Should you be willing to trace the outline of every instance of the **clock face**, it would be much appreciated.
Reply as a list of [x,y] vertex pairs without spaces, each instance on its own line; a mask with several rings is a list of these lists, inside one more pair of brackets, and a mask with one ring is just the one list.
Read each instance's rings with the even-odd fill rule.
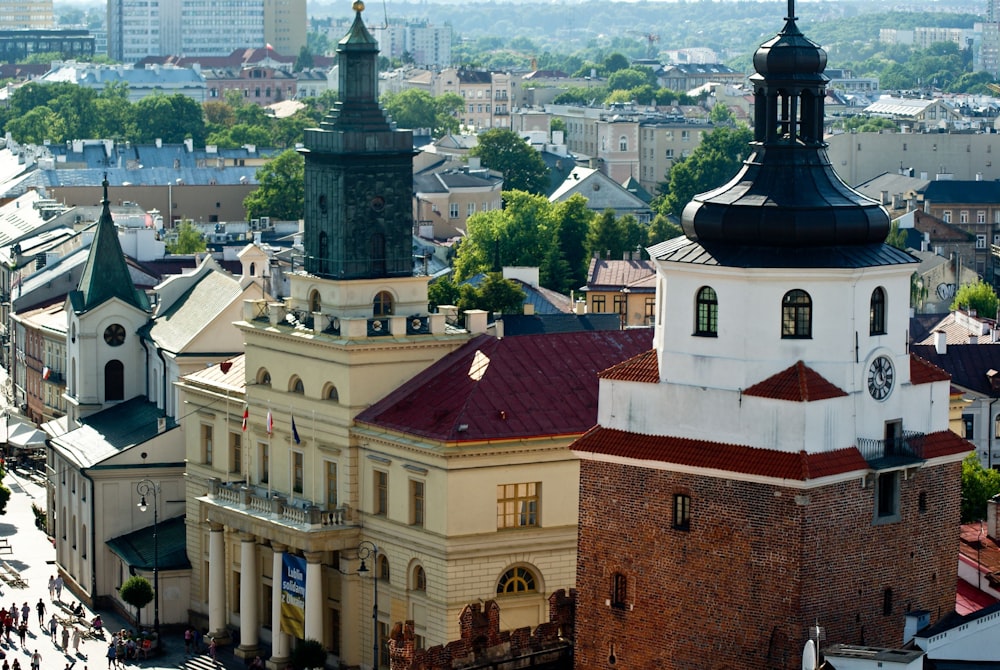
[[108,326],[104,333],[104,339],[107,344],[115,347],[120,346],[124,342],[126,335],[125,328],[119,324],[113,324]]
[[888,357],[880,356],[873,360],[870,366],[867,379],[869,392],[872,397],[877,400],[884,400],[892,391],[894,379],[894,369],[891,361]]

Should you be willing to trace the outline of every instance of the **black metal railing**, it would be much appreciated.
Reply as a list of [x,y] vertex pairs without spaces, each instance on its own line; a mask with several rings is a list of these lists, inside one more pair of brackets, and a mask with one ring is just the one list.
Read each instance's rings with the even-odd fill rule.
[[905,431],[901,437],[886,439],[857,438],[857,446],[863,457],[875,469],[895,467],[924,460],[923,451],[923,433]]

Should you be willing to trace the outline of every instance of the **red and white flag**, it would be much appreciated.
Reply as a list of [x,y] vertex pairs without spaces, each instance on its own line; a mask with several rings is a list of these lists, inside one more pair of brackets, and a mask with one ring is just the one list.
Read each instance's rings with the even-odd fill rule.
[[51,374],[51,370],[48,366],[44,366],[42,372],[42,378],[43,380],[47,380],[50,378]]
[[273,419],[272,414],[270,410],[268,410],[266,421],[266,431],[269,436],[273,434]]
[[248,416],[249,418],[248,404],[245,404],[243,413],[242,418],[242,432],[246,432],[248,425]]

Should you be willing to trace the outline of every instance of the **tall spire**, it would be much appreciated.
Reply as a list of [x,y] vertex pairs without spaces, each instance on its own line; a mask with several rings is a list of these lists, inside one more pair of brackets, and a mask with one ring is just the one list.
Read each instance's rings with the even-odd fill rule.
[[147,296],[134,285],[119,241],[117,231],[110,209],[110,203],[108,195],[109,185],[106,172],[102,184],[103,188],[102,213],[96,225],[95,233],[81,278],[78,290],[71,292],[69,297],[75,312],[80,313],[88,311],[112,298],[117,298],[140,310],[149,311],[150,307]]
[[689,238],[700,242],[746,246],[805,247],[883,243],[889,230],[889,218],[883,207],[847,186],[835,172],[827,156],[824,138],[824,101],[828,79],[823,73],[828,59],[824,50],[801,33],[796,24],[794,0],[790,0],[783,30],[759,47],[753,58],[756,73],[750,77],[754,90],[754,137],[749,155],[738,174],[725,186],[695,196],[682,213],[682,227]]

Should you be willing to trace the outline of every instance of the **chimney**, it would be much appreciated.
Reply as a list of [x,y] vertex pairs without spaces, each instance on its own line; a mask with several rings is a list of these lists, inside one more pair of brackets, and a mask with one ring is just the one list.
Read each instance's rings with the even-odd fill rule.
[[504,330],[504,322],[501,314],[497,313],[494,321],[495,335],[497,339],[503,339],[505,333]]
[[485,333],[487,329],[487,321],[488,313],[484,310],[473,309],[471,310],[465,310],[466,320],[466,328],[471,334],[476,335]]
[[945,331],[941,330],[937,330],[933,333],[935,350],[938,355],[945,355],[947,352],[947,335]]
[[525,302],[523,306],[523,314],[526,316],[533,316],[535,313],[535,305],[529,302]]
[[585,300],[581,299],[575,302],[573,312],[575,315],[579,316],[587,314],[587,304]]
[[930,612],[923,610],[915,610],[910,612],[906,613],[904,621],[903,642],[904,645],[914,639],[917,633],[924,628],[930,623]]
[[990,538],[997,539],[997,509],[998,503],[997,496],[995,496],[987,501],[987,533]]

